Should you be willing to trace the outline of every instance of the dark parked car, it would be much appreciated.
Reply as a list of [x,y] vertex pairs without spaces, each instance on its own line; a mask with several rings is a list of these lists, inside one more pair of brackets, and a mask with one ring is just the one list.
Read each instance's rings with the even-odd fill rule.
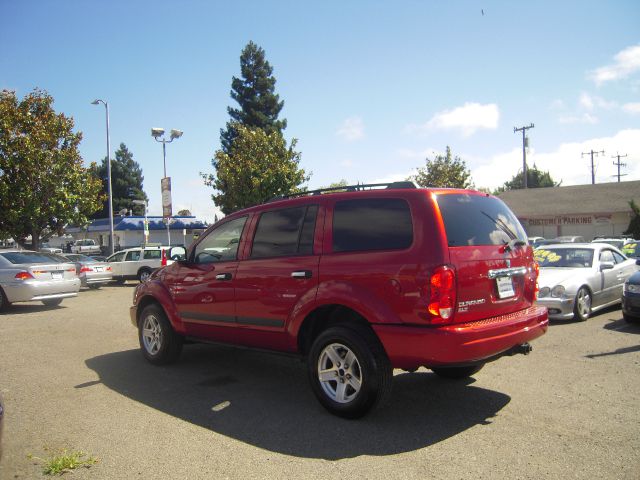
[[[148,281],[136,287],[130,319],[137,328],[142,352],[149,362],[159,365],[177,360],[185,339],[220,342],[297,354],[306,358],[311,388],[324,408],[335,414],[352,418],[361,416],[390,394],[394,367],[412,371],[423,365],[442,377],[463,378],[478,372],[485,363],[507,354],[530,352],[528,342],[544,334],[548,327],[547,308],[535,306],[537,267],[523,227],[500,199],[480,192],[452,189],[420,189],[405,181],[399,184],[340,187],[344,191],[332,194],[330,190],[307,192],[236,212],[209,228],[178,262],[154,272]],[[171,258],[179,258],[177,247],[168,252]]]
[[[634,323],[640,323],[640,271],[635,273],[630,277],[627,280],[624,284],[622,299],[622,307],[623,317],[627,322]],[[640,259],[636,260],[636,264],[640,266]]]

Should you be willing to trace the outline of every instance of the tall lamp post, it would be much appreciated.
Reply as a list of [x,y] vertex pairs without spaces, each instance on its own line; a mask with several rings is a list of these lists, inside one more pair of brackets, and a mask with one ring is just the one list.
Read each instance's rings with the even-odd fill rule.
[[111,172],[110,149],[109,120],[109,108],[108,103],[100,99],[97,99],[90,103],[93,105],[104,104],[106,111],[106,126],[107,148],[107,171],[108,193],[109,219],[110,233],[110,254],[114,254],[114,235],[113,212],[112,189]]
[[170,139],[166,140],[164,137],[165,130],[162,128],[151,128],[151,136],[158,142],[163,143],[163,156],[164,176],[161,182],[162,193],[163,215],[167,227],[168,243],[169,247],[171,245],[170,226],[172,214],[171,195],[171,184],[170,177],[167,177],[166,168],[166,144],[169,143],[183,135],[183,131],[174,129],[170,130]]

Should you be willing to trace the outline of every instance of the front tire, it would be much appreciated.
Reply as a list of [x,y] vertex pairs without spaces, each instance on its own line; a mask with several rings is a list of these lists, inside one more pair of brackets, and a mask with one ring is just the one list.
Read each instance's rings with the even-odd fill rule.
[[588,288],[582,286],[578,291],[576,295],[574,306],[574,319],[578,321],[587,321],[591,314],[591,294]]
[[181,352],[183,344],[183,338],[174,331],[163,310],[158,305],[149,305],[143,310],[138,322],[139,328],[139,341],[142,352],[145,358],[152,364],[161,365],[175,362],[178,358]]
[[147,282],[150,277],[152,272],[150,269],[144,268],[138,272],[138,278],[140,282],[141,283]]
[[442,367],[432,368],[432,371],[437,375],[442,378],[453,379],[464,379],[472,376],[483,368],[484,364],[469,366],[459,367]]
[[393,373],[391,365],[387,356],[375,335],[365,327],[332,327],[321,333],[313,343],[308,356],[308,372],[312,390],[322,405],[330,412],[340,417],[353,419],[362,417],[373,408],[384,403],[391,391]]
[[97,290],[101,288],[101,285],[99,284],[90,284],[89,283],[88,288],[93,290]]

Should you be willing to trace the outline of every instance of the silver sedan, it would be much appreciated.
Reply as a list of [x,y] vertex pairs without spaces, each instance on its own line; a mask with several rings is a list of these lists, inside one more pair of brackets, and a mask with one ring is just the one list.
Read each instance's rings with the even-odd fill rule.
[[61,256],[74,263],[76,268],[76,272],[81,281],[81,286],[97,289],[111,281],[113,277],[112,268],[108,262],[100,261],[86,255],[80,254],[63,254]]
[[39,301],[48,306],[58,305],[65,298],[77,296],[81,283],[76,274],[76,269],[73,263],[62,261],[61,257],[52,254],[40,252],[13,250],[0,251],[0,311],[15,302]]
[[581,321],[587,320],[592,312],[620,303],[624,283],[637,269],[634,259],[629,259],[615,247],[602,243],[564,244],[546,245],[535,250],[534,255],[540,267],[540,274],[538,280],[539,288],[537,304],[548,307],[549,319],[575,319]]

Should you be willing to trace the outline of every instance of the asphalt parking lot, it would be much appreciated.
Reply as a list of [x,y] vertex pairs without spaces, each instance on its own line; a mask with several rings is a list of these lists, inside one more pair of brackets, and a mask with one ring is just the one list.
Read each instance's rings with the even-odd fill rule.
[[71,476],[77,479],[156,479],[373,478],[423,479],[604,478],[621,479],[640,478],[640,325],[625,324],[619,308],[606,310],[584,323],[553,323],[545,336],[535,342],[532,355],[504,358],[485,367],[474,379],[461,382],[443,380],[423,369],[411,374],[396,370],[391,403],[360,421],[347,421],[331,416],[317,403],[307,383],[304,364],[290,357],[210,345],[187,345],[177,365],[157,368],[145,362],[138,350],[136,332],[128,318],[134,282],[87,291],[53,309],[37,303],[16,305],[0,316],[0,390],[5,400],[6,418],[0,474],[1,480],[43,478],[38,463],[27,456],[45,457],[45,448],[83,450],[97,457],[100,462]]

